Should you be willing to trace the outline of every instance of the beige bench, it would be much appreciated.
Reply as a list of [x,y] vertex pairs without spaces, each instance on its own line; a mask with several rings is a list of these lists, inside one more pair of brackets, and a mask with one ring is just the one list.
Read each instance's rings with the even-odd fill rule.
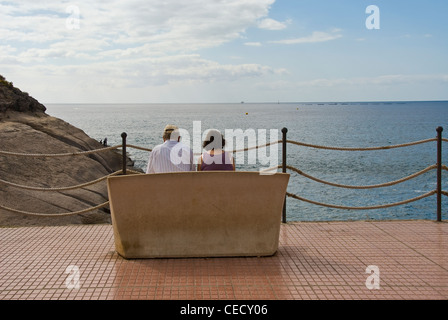
[[108,177],[108,188],[116,251],[125,258],[203,257],[236,256],[271,256],[277,252],[282,211],[289,175],[285,173],[276,173],[272,175],[261,175],[257,172],[236,172],[211,171],[207,172],[186,172]]

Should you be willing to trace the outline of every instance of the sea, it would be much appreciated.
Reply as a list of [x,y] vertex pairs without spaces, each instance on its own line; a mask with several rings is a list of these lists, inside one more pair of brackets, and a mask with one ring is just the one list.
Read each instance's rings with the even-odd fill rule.
[[[200,147],[202,136],[211,128],[220,130],[226,138],[226,148],[232,150],[259,145],[282,139],[282,129],[287,128],[287,139],[315,146],[326,146],[348,148],[384,147],[429,139],[437,136],[436,127],[443,127],[448,137],[448,101],[402,101],[376,102],[239,103],[131,104],[47,104],[47,114],[61,119],[81,129],[92,138],[102,142],[106,139],[109,146],[122,144],[121,134],[126,131],[128,144],[151,149],[162,142],[162,131],[166,124],[174,124],[183,130],[183,143],[189,144],[196,153],[201,151]],[[436,194],[414,202],[388,208],[365,210],[350,210],[327,207],[323,204],[353,207],[375,206],[399,202],[419,196],[437,188],[436,169],[412,179],[393,186],[370,189],[351,189],[335,187],[317,182],[288,169],[290,176],[287,192],[321,204],[314,204],[288,197],[286,201],[287,221],[322,221],[422,219],[435,220],[437,209]],[[385,183],[406,177],[437,163],[437,143],[433,141],[408,147],[367,151],[352,151],[330,150],[287,143],[287,165],[292,166],[309,175],[322,180],[344,185],[366,186]],[[272,144],[264,148],[235,153],[236,170],[254,171],[282,164],[282,144]],[[145,170],[149,152],[128,147],[129,156],[135,161],[135,166]],[[446,219],[448,208],[448,198],[442,195],[442,219]],[[443,142],[442,163],[448,164],[448,143]],[[443,171],[442,189],[448,191],[448,172]]]

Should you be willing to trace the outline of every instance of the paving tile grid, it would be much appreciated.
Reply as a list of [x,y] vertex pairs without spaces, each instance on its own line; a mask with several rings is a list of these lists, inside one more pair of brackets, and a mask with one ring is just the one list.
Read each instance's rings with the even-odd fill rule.
[[[448,300],[448,223],[423,220],[410,221],[293,222],[281,225],[279,248],[273,257],[240,257],[173,259],[138,259],[126,260],[117,254],[114,247],[113,229],[111,225],[78,225],[45,227],[0,228],[0,300],[230,300],[412,300]],[[377,267],[370,274],[365,271],[370,266]]]

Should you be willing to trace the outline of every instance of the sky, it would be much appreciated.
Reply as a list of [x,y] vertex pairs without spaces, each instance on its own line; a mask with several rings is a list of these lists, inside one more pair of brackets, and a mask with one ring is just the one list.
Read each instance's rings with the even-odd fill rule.
[[448,100],[448,1],[444,0],[169,0],[83,0],[71,1],[0,0],[0,74],[42,103],[204,103],[267,102],[391,101],[432,100]]

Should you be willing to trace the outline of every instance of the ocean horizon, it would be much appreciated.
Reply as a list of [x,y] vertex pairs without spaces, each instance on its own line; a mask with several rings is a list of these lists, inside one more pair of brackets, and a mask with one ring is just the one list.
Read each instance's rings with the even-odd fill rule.
[[[162,142],[161,136],[164,126],[169,123],[182,127],[194,139],[194,130],[203,132],[211,128],[219,129],[225,134],[226,130],[255,131],[257,144],[281,139],[281,128],[288,128],[287,139],[314,145],[348,148],[358,148],[388,146],[423,140],[436,137],[436,127],[448,127],[448,101],[366,101],[360,102],[284,102],[257,103],[253,102],[223,103],[138,103],[94,104],[52,103],[46,104],[48,114],[59,118],[81,129],[92,138],[102,142],[106,137],[109,145],[121,145],[121,133],[126,131],[128,144],[151,148]],[[339,184],[354,185],[369,185],[385,183],[405,177],[436,163],[436,141],[409,147],[374,151],[338,151],[312,148],[291,144],[287,144],[287,164],[317,178]],[[289,170],[291,175],[288,187],[289,192],[314,201],[343,206],[371,206],[397,202],[418,196],[435,189],[437,173],[433,170],[414,179],[389,187],[364,190],[344,189],[317,183]],[[287,197],[287,221],[311,221],[405,219],[436,219],[436,199],[434,195],[412,203],[384,209],[364,210],[350,210],[329,208],[308,203]],[[237,170],[257,171],[267,165],[258,161],[249,163],[250,154],[238,155]],[[128,151],[136,166],[142,169],[146,167],[148,152],[130,148]],[[277,152],[277,162],[281,165],[281,144],[276,147],[269,146],[264,152],[273,159],[272,152]],[[443,198],[443,213],[448,202]],[[443,182],[443,189],[447,190],[448,182]]]

